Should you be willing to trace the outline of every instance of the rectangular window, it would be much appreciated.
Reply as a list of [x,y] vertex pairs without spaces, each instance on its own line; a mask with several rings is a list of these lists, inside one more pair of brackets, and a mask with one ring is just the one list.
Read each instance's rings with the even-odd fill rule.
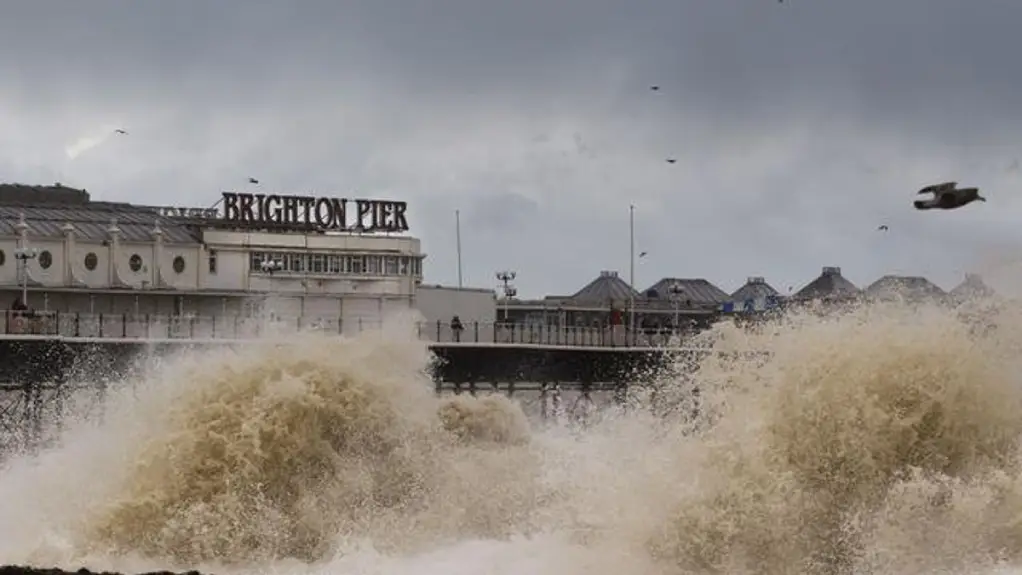
[[341,269],[342,260],[340,256],[330,255],[332,256],[328,256],[328,267],[329,273],[336,274],[341,273],[342,267]]
[[393,276],[398,274],[398,258],[394,256],[386,256],[385,261],[385,271],[386,275]]
[[261,270],[261,265],[265,258],[265,254],[257,252],[253,252],[251,255],[251,272],[257,272]]
[[208,266],[210,274],[217,274],[217,254],[216,250],[209,250],[208,259]]
[[352,256],[350,259],[350,272],[353,274],[360,274],[364,273],[364,256]]
[[290,262],[286,269],[287,269],[294,273],[303,273],[308,269],[307,262],[307,255],[305,254],[291,253],[286,255]]
[[409,257],[401,257],[399,263],[399,275],[404,276],[409,276]]
[[311,273],[323,273],[326,271],[326,267],[325,256],[322,254],[313,254],[310,256],[311,268]]
[[365,256],[366,264],[366,273],[370,275],[380,275],[382,271],[381,268],[381,258],[378,256]]

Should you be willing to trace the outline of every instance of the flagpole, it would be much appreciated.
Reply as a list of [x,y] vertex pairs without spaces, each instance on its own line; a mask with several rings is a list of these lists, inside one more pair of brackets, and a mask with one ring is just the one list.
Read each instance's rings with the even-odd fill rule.
[[460,290],[463,286],[462,261],[462,246],[461,241],[460,218],[460,210],[455,210],[457,260],[457,264],[458,286]]
[[635,250],[634,227],[634,216],[635,206],[630,204],[629,209],[630,254],[630,279],[629,284],[632,291],[630,295],[630,329],[634,339],[635,319],[635,297],[634,293],[635,287]]

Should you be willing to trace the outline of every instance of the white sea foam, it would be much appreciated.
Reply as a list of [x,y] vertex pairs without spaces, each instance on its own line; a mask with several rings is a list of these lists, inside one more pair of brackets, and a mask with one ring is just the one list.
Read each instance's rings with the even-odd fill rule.
[[235,351],[217,348],[166,359],[108,396],[102,421],[90,415],[68,427],[59,443],[44,453],[13,459],[0,475],[0,562],[121,570],[201,568],[219,573],[457,574],[892,573],[975,573],[1022,564],[1022,388],[1020,384],[1021,310],[1003,306],[984,325],[954,309],[865,306],[827,318],[802,312],[748,331],[722,324],[701,338],[720,352],[767,351],[769,356],[728,353],[703,359],[696,374],[638,379],[625,408],[605,410],[585,426],[530,425],[516,403],[500,397],[437,398],[427,377],[428,349],[412,337],[368,335],[352,339],[298,334]]

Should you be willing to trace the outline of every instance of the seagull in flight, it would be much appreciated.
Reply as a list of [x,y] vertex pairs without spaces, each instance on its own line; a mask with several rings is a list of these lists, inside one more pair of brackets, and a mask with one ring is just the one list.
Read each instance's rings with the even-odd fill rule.
[[128,135],[128,132],[122,129],[117,129],[113,131],[117,134],[126,135]]
[[933,194],[933,198],[926,200],[916,200],[913,205],[917,210],[942,209],[947,210],[959,208],[975,201],[987,201],[984,197],[979,194],[979,189],[975,187],[967,188],[957,188],[957,182],[950,181],[924,187],[918,191],[917,195],[926,194]]

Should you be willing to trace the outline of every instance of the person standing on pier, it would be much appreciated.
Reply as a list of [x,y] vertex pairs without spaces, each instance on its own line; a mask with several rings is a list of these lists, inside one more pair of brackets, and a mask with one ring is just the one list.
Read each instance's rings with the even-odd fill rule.
[[456,313],[452,318],[450,324],[451,331],[453,336],[454,342],[461,342],[461,334],[464,328],[459,316]]

